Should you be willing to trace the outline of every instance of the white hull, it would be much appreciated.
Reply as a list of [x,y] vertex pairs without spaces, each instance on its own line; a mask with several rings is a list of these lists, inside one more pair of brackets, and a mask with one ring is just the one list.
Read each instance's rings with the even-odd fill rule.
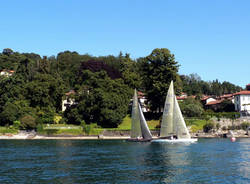
[[195,138],[190,138],[192,139],[171,139],[173,140],[169,139],[156,139],[151,141],[151,142],[162,143],[191,143],[196,142],[199,140]]

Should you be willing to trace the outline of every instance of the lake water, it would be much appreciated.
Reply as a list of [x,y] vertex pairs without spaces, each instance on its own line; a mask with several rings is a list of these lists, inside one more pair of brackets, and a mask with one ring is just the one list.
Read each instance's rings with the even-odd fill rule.
[[23,183],[27,184],[32,183],[45,184],[60,183],[66,184],[77,183],[99,183],[134,183],[138,184],[145,183],[194,183],[192,184],[205,183],[250,183],[250,139],[242,138],[233,143],[228,139],[199,139],[198,143],[191,144],[187,145],[183,144],[136,143],[119,140],[98,140],[92,141],[80,140],[0,140],[0,183]]

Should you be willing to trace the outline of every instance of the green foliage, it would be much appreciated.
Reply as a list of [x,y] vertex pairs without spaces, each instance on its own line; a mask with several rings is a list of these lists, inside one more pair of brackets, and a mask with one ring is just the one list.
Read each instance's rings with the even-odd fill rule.
[[28,83],[25,85],[26,91],[26,98],[29,99],[31,108],[32,107],[39,107],[54,108],[58,111],[61,110],[61,102],[63,94],[64,89],[64,85],[62,80],[60,78],[56,78],[51,75],[47,74],[37,74],[32,82]]
[[8,124],[8,125],[12,124],[12,122],[16,121],[18,118],[18,111],[17,107],[12,103],[8,102],[5,104],[3,109],[4,109],[0,114],[1,125],[3,125]]
[[164,49],[154,49],[150,55],[144,58],[142,58],[138,61],[139,63],[140,69],[148,100],[150,105],[150,109],[153,110],[161,109],[164,105],[165,98],[171,81],[172,80],[174,81],[176,92],[180,91],[179,86],[180,88],[180,79],[178,73],[179,66],[175,59],[174,55],[170,53],[171,52],[167,49],[163,48]]
[[23,116],[20,120],[21,124],[21,128],[24,129],[28,130],[33,129],[37,128],[36,127],[36,123],[35,118],[29,115],[27,115]]
[[186,123],[187,126],[191,126],[191,132],[195,133],[196,132],[201,131],[203,130],[203,126],[208,122],[205,120],[200,119],[188,118],[189,119],[185,119]]
[[224,100],[220,105],[219,109],[217,109],[217,112],[234,112],[235,111],[235,107],[231,100]]
[[185,117],[201,117],[204,111],[204,109],[202,107],[201,103],[197,100],[193,98],[187,98],[187,99],[180,103],[180,107],[182,112]]
[[211,117],[215,117],[219,120],[221,118],[227,118],[233,120],[234,120],[240,117],[240,113],[238,112],[216,112],[206,111],[205,113],[204,111],[203,118],[208,117],[213,118]]
[[61,124],[41,124],[37,126],[37,130],[40,134],[53,136],[60,135],[82,135],[84,133],[82,129],[82,127],[73,125]]
[[187,93],[189,95],[198,95],[202,94],[219,96],[223,94],[229,94],[237,92],[241,90],[243,89],[239,86],[237,86],[229,82],[223,81],[225,82],[220,83],[217,79],[212,81],[213,82],[206,82],[200,79],[202,78],[196,74],[191,74],[189,75],[181,75],[181,78],[183,86],[183,92]]
[[206,123],[203,127],[203,131],[206,133],[210,132],[214,127],[214,123],[210,122]]
[[19,130],[21,126],[21,122],[19,121],[14,121],[13,124],[13,128]]
[[75,108],[72,108],[64,113],[70,123],[79,124],[81,123],[81,120],[85,120],[87,124],[97,122],[99,126],[106,127],[116,127],[120,124],[122,120],[126,115],[130,98],[132,95],[132,90],[125,85],[121,79],[112,80],[107,76],[105,72],[98,72],[94,73],[89,71],[83,71],[82,75],[78,81],[81,81],[81,85],[85,87],[77,92],[80,94],[77,100],[78,104]]
[[221,126],[220,123],[217,123],[216,126],[217,131]]
[[[132,96],[132,90],[136,88],[146,93],[151,110],[156,110],[163,106],[168,88],[171,80],[175,83],[176,94],[180,94],[182,87],[184,92],[201,96],[201,94],[216,94],[232,93],[240,90],[241,88],[228,82],[221,83],[217,80],[210,82],[203,82],[198,75],[192,74],[189,76],[178,76],[179,65],[174,56],[168,49],[154,49],[150,55],[139,59],[136,61],[130,58],[129,54],[124,55],[121,53],[117,56],[105,56],[95,57],[87,54],[81,55],[76,52],[65,51],[60,53],[56,56],[45,57],[41,58],[38,54],[32,53],[18,53],[7,47],[0,55],[0,70],[15,70],[14,75],[10,77],[0,76],[0,125],[11,125],[16,121],[23,119],[26,115],[35,119],[35,123],[21,124],[21,128],[36,128],[36,123],[40,124],[53,123],[72,123],[80,125],[82,120],[85,120],[88,125],[96,122],[103,127],[118,127],[127,113],[129,101]],[[73,97],[78,104],[67,110],[61,120],[55,120],[56,115],[60,113],[62,104],[61,103],[65,92],[73,88],[77,93]],[[105,65],[108,65],[108,69],[119,73],[119,79],[112,80],[106,72],[110,72],[103,68],[94,74],[86,69],[82,70],[81,66],[88,63],[93,67],[91,71],[96,71],[95,63],[90,62],[96,61]],[[188,103],[184,102],[182,109],[185,116],[195,116],[200,117],[202,110],[197,102]],[[151,128],[155,128],[157,121],[152,121]],[[99,128],[93,128],[92,132],[99,132]],[[218,114],[218,118],[224,117],[224,114]],[[231,104],[225,104],[225,110]],[[230,116],[231,120],[237,116]],[[211,113],[204,116],[210,117]],[[150,117],[158,117],[155,114]]]
[[36,128],[36,131],[41,134],[45,133],[44,132],[44,129],[43,124],[39,123]]
[[73,135],[77,136],[78,135],[82,135],[83,133],[82,129],[60,129],[54,134],[61,135]]
[[16,129],[11,128],[7,127],[0,127],[0,134],[17,134],[18,132],[18,130]]
[[247,130],[248,127],[250,127],[250,123],[248,122],[244,122],[242,123],[241,123],[240,127],[242,128],[240,129]]

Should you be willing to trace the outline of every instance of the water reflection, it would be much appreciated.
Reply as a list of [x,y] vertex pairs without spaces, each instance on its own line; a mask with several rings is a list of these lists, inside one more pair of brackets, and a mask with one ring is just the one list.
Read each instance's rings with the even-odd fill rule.
[[177,144],[163,144],[141,143],[135,143],[120,141],[91,141],[69,140],[13,141],[1,141],[0,152],[1,155],[0,160],[0,183],[94,183],[139,183],[201,183],[250,183],[249,170],[250,161],[249,154],[250,139],[241,139],[234,143],[226,139],[202,139],[196,144],[185,145]]

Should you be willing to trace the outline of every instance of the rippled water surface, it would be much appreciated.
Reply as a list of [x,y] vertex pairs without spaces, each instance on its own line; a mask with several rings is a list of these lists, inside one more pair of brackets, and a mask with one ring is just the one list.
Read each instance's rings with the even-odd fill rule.
[[120,183],[197,183],[250,183],[250,139],[237,139],[237,142],[232,143],[227,139],[199,139],[198,143],[188,145],[182,144],[136,143],[119,140],[98,140],[94,141],[78,140],[0,140],[0,183],[37,183],[41,184],[46,183],[61,183],[65,184],[74,183]]

